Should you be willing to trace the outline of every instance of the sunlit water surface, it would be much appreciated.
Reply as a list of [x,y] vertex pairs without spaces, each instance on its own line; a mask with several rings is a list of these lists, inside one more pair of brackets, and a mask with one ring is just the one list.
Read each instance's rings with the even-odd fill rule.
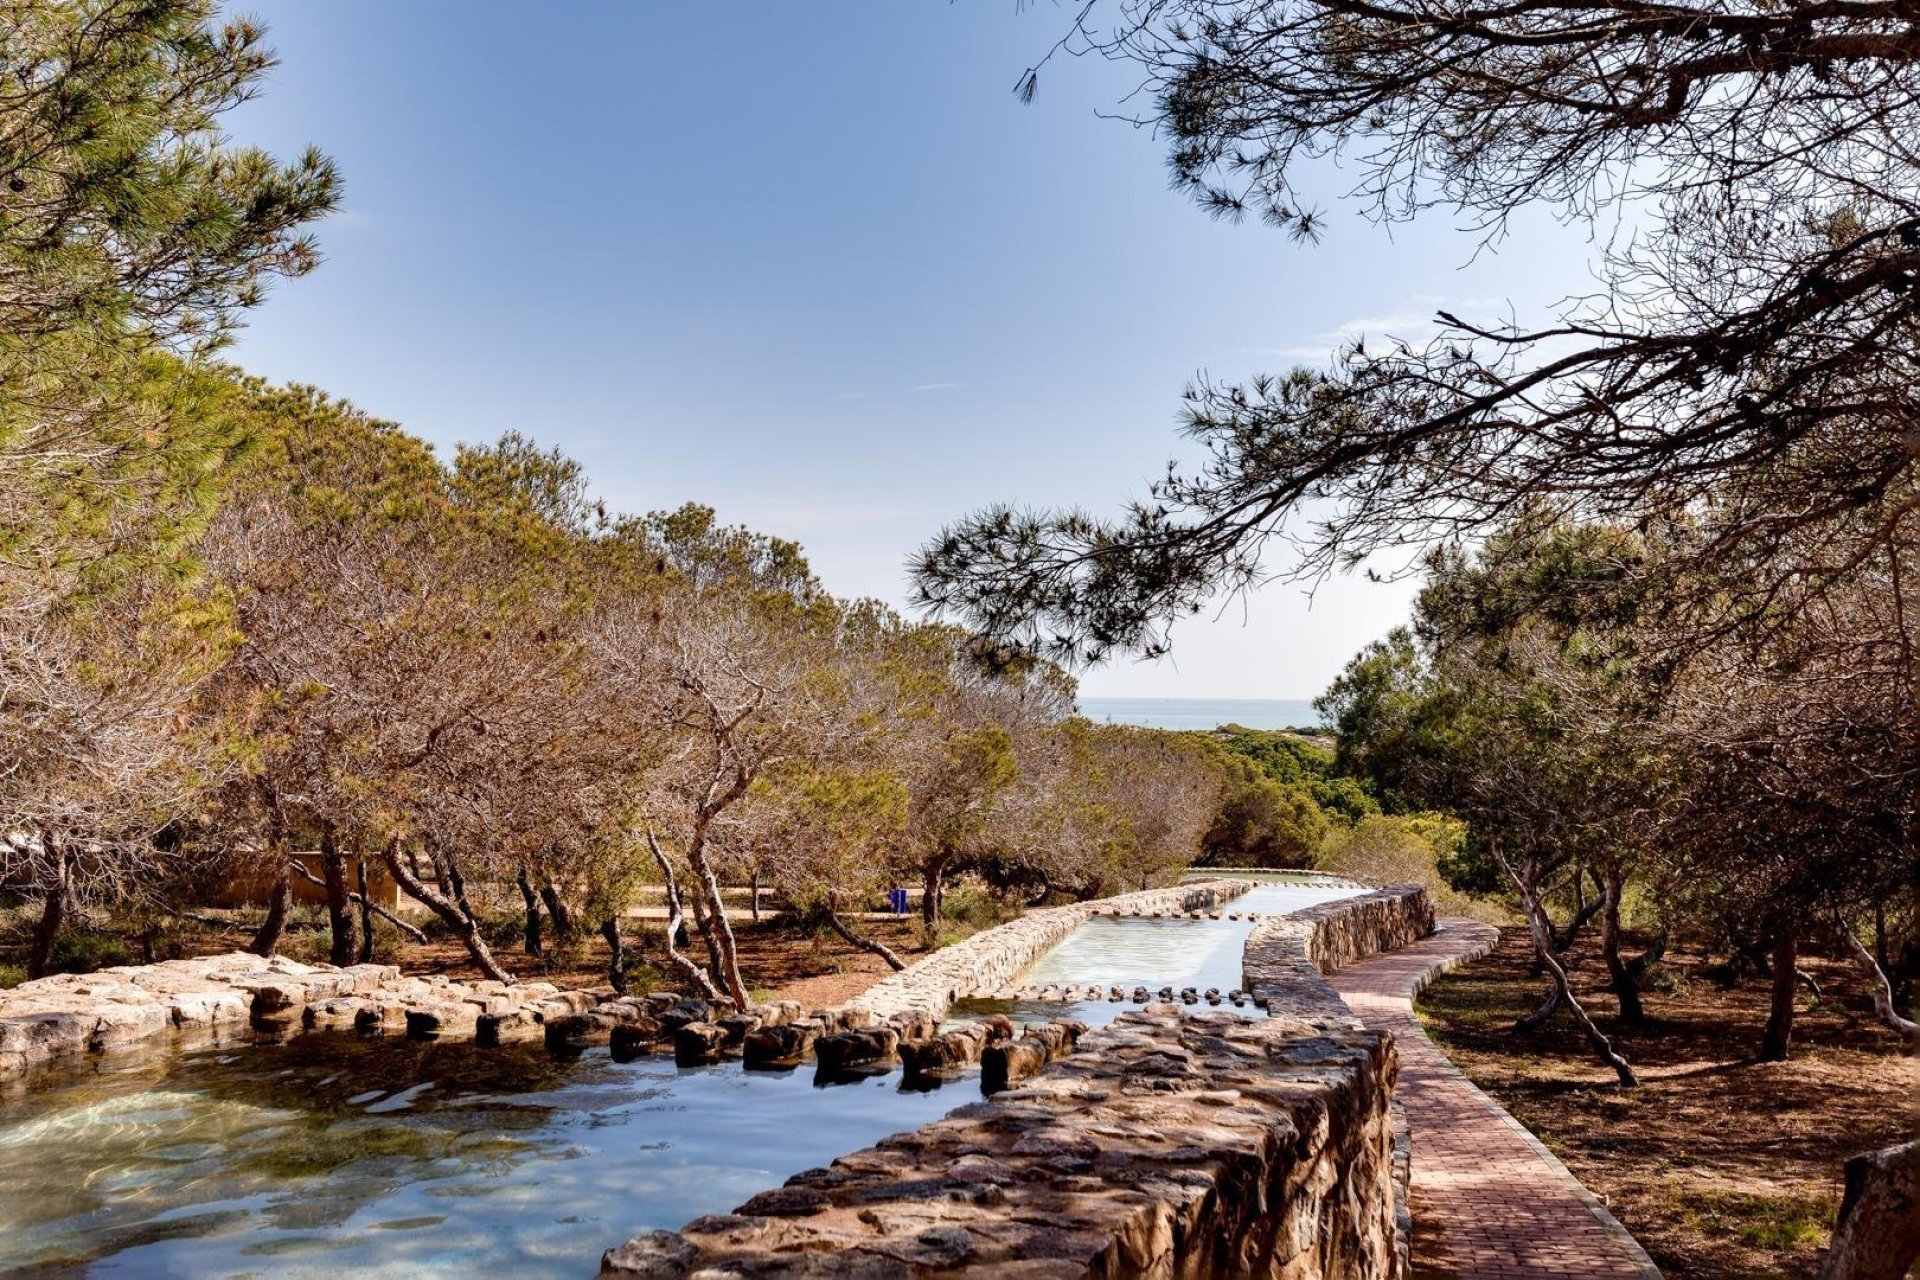
[[568,1276],[593,1275],[602,1251],[641,1231],[728,1209],[792,1174],[934,1118],[979,1096],[976,1078],[933,1092],[903,1091],[898,1073],[820,1088],[810,1067],[786,1073],[747,1072],[737,1062],[683,1071],[658,1057],[618,1065],[601,1049],[564,1063],[537,1047],[491,1050],[326,1032],[281,1044],[189,1053],[42,1080],[32,1093],[0,1101],[0,1274],[47,1276]]
[[[726,1210],[803,1169],[929,1121],[978,1096],[976,1076],[931,1092],[904,1089],[898,1073],[820,1087],[810,1067],[786,1073],[746,1072],[738,1062],[684,1070],[659,1057],[619,1065],[602,1049],[562,1062],[537,1046],[494,1049],[325,1032],[277,1044],[171,1054],[145,1062],[103,1059],[0,1100],[0,1274],[45,1276],[526,1277],[593,1275],[601,1252],[639,1232]],[[1224,907],[1242,920],[1093,918],[1042,957],[1015,985],[1082,984],[1238,988],[1249,913],[1276,914],[1359,892],[1355,886],[1274,879]],[[954,1019],[1003,1010],[1024,1021],[1071,1015],[1101,1026],[1131,1004],[971,1002],[955,1008]]]

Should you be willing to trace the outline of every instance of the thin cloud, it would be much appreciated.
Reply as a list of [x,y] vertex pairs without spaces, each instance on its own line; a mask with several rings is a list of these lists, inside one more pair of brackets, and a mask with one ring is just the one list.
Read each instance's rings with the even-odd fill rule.
[[1276,348],[1253,349],[1255,353],[1303,362],[1326,363],[1338,351],[1360,338],[1382,338],[1401,341],[1417,346],[1438,335],[1443,327],[1436,313],[1443,309],[1457,312],[1503,305],[1495,299],[1450,299],[1441,295],[1414,295],[1393,311],[1382,315],[1362,317],[1346,321],[1333,330],[1312,335],[1302,343]]
[[964,385],[956,382],[932,382],[911,386],[911,392],[920,393],[960,388]]
[[867,398],[868,393],[864,392],[843,392],[832,395],[830,399],[837,401],[858,400]]

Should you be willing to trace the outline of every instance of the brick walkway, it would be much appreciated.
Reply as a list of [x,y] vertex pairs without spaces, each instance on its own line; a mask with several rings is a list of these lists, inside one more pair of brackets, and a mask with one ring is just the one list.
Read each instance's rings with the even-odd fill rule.
[[1411,947],[1365,961],[1333,975],[1330,980],[1367,1026],[1393,1031],[1400,1053],[1400,1094],[1412,1136],[1413,1263],[1416,1277],[1538,1280],[1657,1280],[1660,1273],[1628,1234],[1543,1145],[1455,1069],[1427,1037],[1412,1014],[1411,999],[1430,977],[1489,951],[1497,935],[1492,927],[1465,920],[1442,920],[1440,933]]

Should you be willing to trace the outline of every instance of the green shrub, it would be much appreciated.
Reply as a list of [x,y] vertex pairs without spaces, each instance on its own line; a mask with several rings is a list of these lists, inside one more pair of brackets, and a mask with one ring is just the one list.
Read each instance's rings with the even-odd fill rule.
[[10,964],[0,964],[0,989],[14,988],[27,980],[27,972],[24,967]]
[[281,954],[305,964],[323,964],[331,962],[331,934],[329,928],[311,929],[290,930],[283,935],[279,948]]
[[1465,827],[1458,820],[1440,814],[1427,813],[1401,816],[1365,816],[1351,826],[1335,826],[1322,847],[1317,866],[1321,870],[1381,883],[1415,883],[1427,886],[1438,914],[1475,917],[1493,922],[1506,922],[1511,917],[1502,904],[1461,893],[1442,872],[1464,844]]
[[941,915],[945,919],[970,926],[974,930],[989,928],[1002,922],[1008,916],[1002,905],[984,886],[971,882],[963,881],[948,888],[941,896]]
[[134,963],[136,959],[126,941],[118,935],[94,930],[76,928],[65,931],[56,939],[50,959],[50,967],[54,972],[90,973],[100,969]]

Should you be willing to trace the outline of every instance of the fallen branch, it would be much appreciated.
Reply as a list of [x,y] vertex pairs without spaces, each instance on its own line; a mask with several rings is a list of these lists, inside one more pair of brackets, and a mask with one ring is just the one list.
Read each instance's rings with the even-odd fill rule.
[[224,932],[242,931],[247,928],[245,922],[237,920],[204,915],[163,904],[162,909],[172,916]]
[[826,921],[836,934],[852,946],[880,957],[895,971],[903,970],[908,966],[894,951],[881,942],[856,933],[843,922],[838,913],[836,900],[830,895],[824,909]]

